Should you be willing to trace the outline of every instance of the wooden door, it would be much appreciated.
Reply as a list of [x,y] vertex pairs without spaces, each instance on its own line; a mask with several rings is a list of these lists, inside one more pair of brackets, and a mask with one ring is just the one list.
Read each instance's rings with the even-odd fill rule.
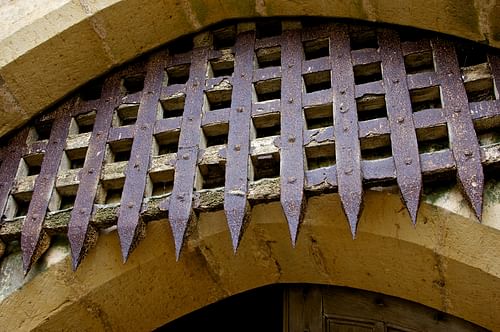
[[375,293],[339,287],[307,286],[292,286],[285,291],[284,331],[299,332],[392,332],[435,331],[457,332],[466,331],[486,331],[486,330],[458,318],[440,312],[422,305],[393,297]]

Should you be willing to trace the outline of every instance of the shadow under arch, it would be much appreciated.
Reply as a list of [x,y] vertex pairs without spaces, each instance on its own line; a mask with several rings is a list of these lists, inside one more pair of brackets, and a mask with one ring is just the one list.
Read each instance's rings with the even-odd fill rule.
[[72,272],[68,258],[44,271],[0,304],[0,318],[4,329],[44,330],[150,330],[223,298],[262,286],[279,283],[305,283],[344,286],[395,296],[443,311],[493,330],[500,330],[500,319],[495,313],[500,312],[500,271],[498,250],[491,250],[500,242],[500,231],[428,204],[422,204],[416,229],[412,226],[398,195],[393,193],[368,191],[365,198],[365,208],[361,218],[358,239],[352,240],[337,194],[330,194],[309,198],[308,208],[296,248],[291,247],[287,226],[278,202],[253,206],[252,217],[237,254],[233,254],[223,212],[202,213],[180,260],[176,262],[170,228],[165,220],[150,222],[147,228],[148,235],[140,244],[127,263],[122,265],[117,233],[113,231],[100,237],[97,245],[76,273]]

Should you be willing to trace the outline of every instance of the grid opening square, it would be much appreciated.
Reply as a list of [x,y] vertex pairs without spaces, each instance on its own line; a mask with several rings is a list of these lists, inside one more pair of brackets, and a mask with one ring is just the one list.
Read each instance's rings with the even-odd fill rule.
[[222,49],[226,49],[231,47],[235,45],[237,32],[236,25],[232,25],[227,27],[223,27],[212,31],[214,49],[218,50]]
[[18,177],[32,176],[40,174],[41,170],[42,163],[44,158],[44,154],[34,154],[26,156],[21,160],[18,171],[17,176]]
[[48,140],[50,137],[51,132],[53,124],[53,120],[45,120],[47,121],[42,121],[35,123],[35,124],[30,130],[29,141],[39,141]]
[[312,129],[316,129],[326,127],[333,126],[333,109],[332,104],[327,104],[325,105],[318,105],[304,108],[304,114],[305,116],[307,129],[311,130]]
[[303,79],[305,87],[306,93],[310,93],[323,90],[327,90],[331,88],[331,74],[330,70],[325,70],[327,71],[322,71],[303,75]]
[[97,100],[101,98],[102,91],[103,85],[103,81],[101,80],[93,80],[81,88],[80,97],[82,100],[86,101]]
[[147,190],[148,196],[161,196],[172,192],[173,188],[174,176],[174,170],[169,170],[169,171],[150,173],[149,178],[149,184]]
[[113,117],[113,122],[112,120],[113,127],[117,127],[124,126],[133,125],[136,123],[139,109],[139,104],[123,104],[118,107],[115,111]]
[[261,48],[256,51],[257,68],[263,68],[270,67],[281,66],[281,46],[274,46],[276,47]]
[[419,152],[421,154],[426,153],[430,153],[438,151],[445,150],[450,148],[449,141],[447,125],[445,124],[427,128],[420,128],[416,129],[417,140]]
[[170,118],[181,117],[183,114],[185,105],[185,101],[186,95],[183,93],[179,93],[168,97],[166,99],[160,100],[160,110],[161,118],[167,119],[165,118]]
[[137,75],[133,76],[127,77],[123,79],[122,84],[126,94],[133,94],[142,91],[144,88],[145,75]]
[[490,78],[486,78],[472,81],[465,83],[465,87],[469,103],[471,102],[492,101],[496,99],[495,96],[494,85],[493,80],[490,76]]
[[356,99],[356,102],[358,114],[358,121],[364,121],[371,120],[379,118],[387,118],[387,110],[386,106],[385,95],[367,95]]
[[179,131],[168,132],[162,133],[155,135],[155,138],[153,146],[153,155],[157,156],[166,154],[177,153],[178,149],[179,137]]
[[63,157],[61,161],[60,169],[78,169],[83,167],[84,166],[87,150],[86,146],[85,148],[82,148],[70,150],[66,150],[63,155]]
[[194,44],[192,36],[185,36],[177,39],[172,42],[169,43],[169,45],[168,49],[170,54],[180,54],[185,53],[190,51],[194,48]]
[[32,197],[33,192],[26,192],[28,193],[23,193],[9,196],[5,212],[5,216],[9,219],[15,219],[13,218],[23,217],[27,215],[29,207]]
[[305,58],[305,60],[309,60],[318,58],[327,57],[330,55],[329,48],[329,38],[320,38],[314,40],[303,42],[303,46]]
[[381,62],[376,62],[374,63],[354,66],[354,74],[355,84],[358,85],[378,81],[382,80]]
[[280,123],[280,113],[273,113],[261,116],[253,117],[254,130],[256,138],[259,138],[273,136],[279,136],[281,128]]
[[225,179],[225,165],[219,164],[200,164],[199,167],[199,174],[201,177],[201,189],[211,189],[220,187],[224,187]]
[[407,74],[414,74],[424,72],[431,72],[435,71],[433,58],[433,54],[431,50],[422,52],[406,55],[404,58],[405,69]]
[[272,79],[270,80],[261,81],[254,83],[255,95],[257,102],[262,102],[270,100],[281,99],[281,79]]
[[256,38],[259,39],[276,36],[278,36],[282,34],[282,28],[281,21],[279,20],[266,20],[264,21],[260,21],[256,22]]
[[474,121],[474,126],[478,139],[480,146],[486,146],[500,143],[500,114],[493,117],[476,119]]
[[205,92],[205,110],[214,111],[231,107],[232,87],[228,86],[229,87],[225,87],[218,89],[210,90]]
[[311,170],[319,168],[332,166],[336,164],[335,151],[335,146],[332,142],[327,144],[324,144],[307,147],[305,149],[306,158],[307,162],[307,169]]
[[359,28],[351,34],[350,38],[351,46],[351,50],[357,50],[369,48],[373,48],[377,49],[379,47],[378,42],[376,29],[372,28]]
[[76,184],[75,186],[71,186],[60,188],[54,189],[49,204],[49,211],[55,211],[68,209],[73,208],[76,198],[77,191],[78,187]]
[[254,172],[253,173],[254,177],[253,180],[256,181],[265,178],[275,178],[280,176],[280,157],[278,152],[275,153],[253,156],[252,155],[251,160]]
[[96,117],[96,111],[94,110],[80,115],[74,117],[74,122],[76,126],[75,129],[75,133],[78,134],[88,133],[93,131],[93,129]]
[[98,192],[96,199],[98,204],[115,204],[120,203],[124,185],[124,178],[115,180],[105,181],[100,184]]
[[457,55],[460,68],[461,67],[465,67],[472,66],[488,62],[487,61],[487,48],[483,45],[463,42],[455,44],[455,48]]
[[207,147],[219,145],[223,145],[227,144],[228,140],[229,124],[227,123],[217,123],[219,124],[205,126],[202,128],[204,135],[205,143],[205,147]]
[[215,77],[219,77],[232,76],[234,69],[234,56],[232,55],[224,57],[218,59],[210,60],[208,68],[208,77],[214,78]]
[[166,74],[167,84],[165,85],[183,84],[187,83],[189,79],[190,64],[183,64],[179,65],[173,66],[167,68],[166,70],[167,76]]
[[130,159],[133,140],[131,139],[127,139],[108,143],[107,156],[107,162],[111,163],[116,162],[127,161]]
[[434,86],[418,89],[410,90],[410,95],[412,107],[413,112],[417,112],[426,109],[441,108],[442,106],[440,94],[440,86]]
[[373,160],[384,159],[392,156],[392,152],[390,136],[389,134],[377,135],[379,136],[361,138],[360,142],[361,152],[361,158],[364,160]]

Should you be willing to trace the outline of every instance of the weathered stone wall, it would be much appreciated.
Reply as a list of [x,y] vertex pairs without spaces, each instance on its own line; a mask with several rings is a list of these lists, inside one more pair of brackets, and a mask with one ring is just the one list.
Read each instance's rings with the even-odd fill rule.
[[478,41],[500,48],[500,5],[498,1],[464,0],[426,0],[394,1],[390,0],[326,1],[311,0],[296,2],[281,0],[247,0],[243,1],[181,0],[148,1],[128,0],[62,0],[42,1],[15,0],[5,1],[0,11],[0,112],[0,136],[24,123],[34,115],[86,82],[118,65],[171,40],[225,19],[267,16],[297,16],[308,15],[358,19],[410,26],[437,31]]

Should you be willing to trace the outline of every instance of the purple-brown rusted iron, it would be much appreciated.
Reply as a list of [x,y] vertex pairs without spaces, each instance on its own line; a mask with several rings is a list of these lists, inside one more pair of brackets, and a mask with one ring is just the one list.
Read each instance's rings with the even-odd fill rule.
[[243,232],[244,226],[248,220],[249,212],[250,207],[247,198],[249,171],[250,136],[252,101],[252,95],[247,92],[252,90],[252,78],[254,53],[249,51],[254,49],[255,35],[255,31],[241,33],[235,46],[235,61],[238,65],[235,69],[233,77],[233,87],[231,108],[229,118],[228,148],[226,150],[226,166],[224,200],[224,208],[231,237],[234,251],[236,251]]
[[280,202],[287,220],[293,247],[297,240],[298,230],[303,218],[305,207],[304,182],[305,175],[304,171],[305,167],[304,160],[303,143],[304,117],[302,109],[302,69],[303,55],[301,37],[299,30],[284,31],[281,48],[287,51],[282,53],[281,108],[281,137],[280,152],[281,156],[280,173]]
[[142,219],[140,215],[146,182],[147,173],[149,168],[151,149],[155,120],[156,120],[161,88],[163,82],[165,63],[165,55],[162,51],[151,56],[146,67],[147,68],[141,100],[134,132],[134,138],[129,161],[127,167],[125,180],[118,218],[118,231],[120,239],[122,254],[124,263],[137,243],[144,235],[144,227]]
[[409,212],[413,224],[415,224],[420,200],[420,196],[422,188],[422,179],[416,133],[413,122],[411,101],[406,82],[406,74],[404,60],[402,54],[398,33],[392,30],[384,29],[379,31],[378,36],[378,40],[380,48],[381,63],[386,94],[385,98],[390,128],[391,142],[392,152],[396,170],[397,180],[403,200]]
[[457,165],[457,176],[464,192],[474,211],[477,218],[481,221],[483,198],[483,193],[484,177],[481,162],[480,148],[470,113],[467,94],[461,78],[461,73],[454,47],[452,43],[441,39],[436,39],[432,41],[434,52],[436,71],[440,79],[442,101],[448,125],[451,149]]
[[330,36],[330,48],[332,71],[331,79],[333,95],[333,113],[337,171],[338,189],[343,208],[347,217],[353,237],[355,237],[361,208],[363,192],[362,187],[361,156],[360,143],[358,137],[358,120],[355,96],[354,76],[350,53],[350,40],[347,27],[343,25],[335,25]]
[[55,119],[52,128],[45,155],[47,156],[42,163],[40,172],[35,182],[32,198],[29,207],[22,229],[21,246],[23,254],[23,268],[26,275],[31,268],[33,263],[39,258],[48,247],[49,240],[42,228],[50,199],[53,191],[56,178],[66,142],[71,121],[70,110],[75,101],[71,100],[58,108],[55,114]]
[[[144,221],[163,217],[167,210],[174,237],[176,254],[178,259],[189,227],[198,212],[224,208],[234,249],[238,247],[250,210],[250,203],[280,199],[289,226],[292,243],[295,243],[305,204],[304,195],[338,191],[352,232],[355,236],[362,200],[362,186],[392,184],[396,179],[413,223],[416,219],[423,176],[430,177],[436,173],[457,171],[459,182],[479,219],[481,215],[483,184],[482,165],[499,164],[496,145],[479,146],[473,120],[483,127],[491,119],[493,129],[499,114],[500,59],[492,52],[487,54],[495,91],[484,100],[469,102],[463,79],[452,43],[442,40],[400,41],[395,31],[383,28],[377,32],[379,49],[366,44],[351,50],[350,42],[355,43],[356,29],[345,25],[328,24],[290,31],[285,23],[282,35],[258,39],[249,24],[237,35],[235,47],[218,50],[206,44],[211,38],[196,39],[204,46],[185,53],[167,55],[162,51],[155,52],[150,61],[141,60],[109,75],[104,81],[102,96],[94,100],[71,102],[41,116],[40,121],[55,121],[48,140],[30,141],[30,127],[20,130],[7,145],[0,148],[0,235],[5,242],[22,236],[24,266],[27,271],[48,245],[47,231],[62,231],[66,225],[44,228],[44,220],[51,194],[58,190],[78,187],[68,229],[74,268],[78,266],[97,235],[93,225],[108,226],[118,221],[123,257],[127,258],[143,232]],[[251,182],[251,170],[260,171],[258,162],[250,169],[248,164],[258,156],[274,158],[280,153],[280,189],[258,198],[260,182]],[[105,207],[94,204],[100,181],[102,186],[124,186],[118,217],[109,215],[103,224],[94,224],[93,215]],[[160,205],[158,216],[151,212],[151,202],[142,206],[149,171],[157,177],[162,172],[171,172],[175,166],[172,194],[159,190],[153,195],[167,195]],[[201,172],[215,166],[219,169],[225,162],[224,203],[220,200],[223,191],[215,189],[211,192],[218,202],[204,203],[200,192]],[[82,171],[64,170],[64,176],[55,181],[67,138],[69,146],[88,150]],[[22,232],[9,224],[21,224],[22,217],[9,220],[13,213],[4,216],[10,195],[27,194],[33,189],[33,196]],[[370,102],[370,95],[385,95],[387,116],[358,121],[357,98]],[[416,129],[425,141],[428,132],[438,137],[447,125],[452,149],[419,153]],[[411,112],[415,89],[424,89],[440,85],[442,109],[431,103],[427,109]],[[68,137],[71,118],[96,110],[93,133]],[[228,144],[223,147],[201,147],[203,132],[215,126],[229,128]],[[128,169],[123,162],[107,166],[104,157],[108,145],[122,147],[132,141]],[[267,47],[281,47],[280,63],[262,68],[254,68],[255,52]],[[335,164],[307,170],[305,158],[316,158],[311,151],[328,152],[324,144],[335,145]],[[139,107],[136,124],[111,127],[112,119],[120,104]],[[416,70],[406,73],[406,58],[432,51],[435,70]],[[15,178],[21,161],[44,153],[40,175]],[[330,71],[331,87],[322,85],[316,92],[303,89],[302,75],[320,75]],[[317,123],[315,117],[304,119],[303,109],[310,110],[316,107],[329,107],[333,103],[333,123]],[[375,66],[380,61],[382,78],[372,82],[358,81],[359,66]],[[208,94],[227,92],[232,87],[231,103],[212,111]],[[279,119],[281,127],[279,140],[275,131],[262,130],[258,139],[253,138],[252,121],[257,132],[267,125],[262,119]],[[361,148],[374,149],[391,145],[392,156],[372,155],[361,159]],[[122,78],[137,78],[146,75],[144,89],[139,85],[128,88]],[[216,73],[219,60],[232,62],[234,73]],[[164,118],[157,118],[159,101],[166,110]],[[168,116],[168,104],[173,102],[175,114]],[[178,139],[180,144],[175,158],[172,150]],[[162,150],[158,156],[151,157],[152,151]],[[170,77],[163,81],[164,68]],[[256,87],[268,84],[260,93]],[[184,114],[177,113],[184,102]],[[278,183],[275,178],[262,183]],[[474,89],[477,82],[467,81]]]
[[9,141],[4,152],[5,153],[0,166],[0,229],[2,221],[6,218],[4,213],[9,196],[11,188],[14,183],[17,171],[22,157],[26,151],[27,148],[26,143],[29,132],[29,128],[25,128]]
[[120,85],[121,81],[118,75],[114,75],[106,80],[102,91],[102,95],[96,106],[96,116],[92,134],[89,144],[84,165],[80,173],[80,182],[74,204],[68,229],[68,237],[71,248],[73,270],[76,270],[89,249],[93,245],[97,238],[97,233],[91,224],[91,221],[96,194],[102,169],[108,135],[112,120],[114,110],[118,105],[118,97],[120,97]]
[[193,191],[197,169],[197,157],[201,136],[200,130],[204,97],[204,91],[207,68],[207,60],[209,49],[204,47],[194,49],[192,53],[189,79],[187,83],[185,105],[181,127],[172,195],[169,204],[168,217],[172,230],[174,238],[176,255],[177,259],[180,257],[181,250],[183,245],[185,234],[189,224],[193,221],[194,213],[192,209]]

